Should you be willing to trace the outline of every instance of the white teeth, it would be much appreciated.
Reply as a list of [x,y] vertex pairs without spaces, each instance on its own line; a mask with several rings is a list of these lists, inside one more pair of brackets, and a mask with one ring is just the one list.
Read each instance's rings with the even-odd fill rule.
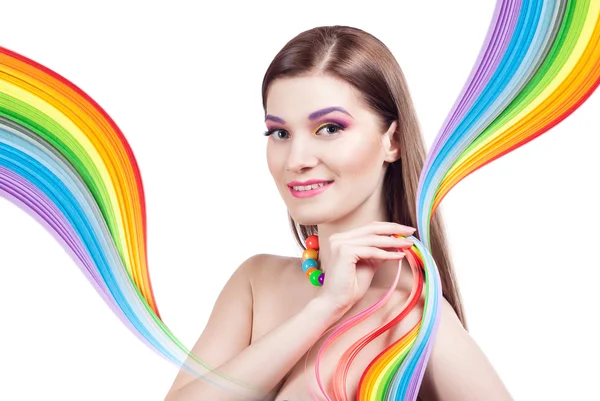
[[304,186],[293,186],[292,188],[296,191],[306,191],[316,189],[320,187],[323,187],[326,183],[321,182],[323,183],[318,183],[310,185]]

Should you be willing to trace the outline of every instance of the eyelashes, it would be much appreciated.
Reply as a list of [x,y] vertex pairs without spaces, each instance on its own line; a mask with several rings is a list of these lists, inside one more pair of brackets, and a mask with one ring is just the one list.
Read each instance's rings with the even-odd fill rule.
[[[339,131],[342,131],[346,129],[346,126],[342,124],[338,123],[328,123],[320,126],[319,127],[316,131],[317,133],[325,128],[335,128],[337,131],[333,133],[330,133],[326,136],[331,136],[336,134],[338,130]],[[268,137],[278,132],[284,132],[288,134],[289,136],[289,134],[286,130],[278,128],[273,128],[263,133],[263,135]],[[283,138],[277,138],[280,139],[285,139]]]

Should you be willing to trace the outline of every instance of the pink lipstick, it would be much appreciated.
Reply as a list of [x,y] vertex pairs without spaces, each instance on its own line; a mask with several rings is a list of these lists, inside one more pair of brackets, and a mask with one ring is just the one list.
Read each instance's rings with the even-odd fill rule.
[[330,181],[318,179],[314,179],[301,182],[297,181],[293,181],[288,183],[288,187],[293,197],[300,198],[305,198],[315,196],[322,193],[330,187],[333,182],[334,181]]

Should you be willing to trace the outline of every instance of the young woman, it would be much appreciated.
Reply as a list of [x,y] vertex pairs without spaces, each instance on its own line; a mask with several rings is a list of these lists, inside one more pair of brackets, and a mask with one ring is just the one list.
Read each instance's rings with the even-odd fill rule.
[[[267,129],[267,158],[270,172],[288,209],[294,233],[301,247],[308,236],[319,241],[318,264],[325,278],[321,286],[316,272],[311,282],[302,268],[303,259],[264,254],[251,257],[238,268],[221,292],[205,329],[191,351],[223,374],[249,386],[265,390],[262,394],[253,393],[245,387],[223,382],[224,386],[246,394],[249,398],[282,401],[313,400],[313,394],[320,394],[314,371],[316,353],[327,336],[322,336],[331,326],[364,310],[382,298],[394,282],[398,267],[402,262],[402,274],[391,299],[380,310],[345,334],[325,355],[320,367],[322,381],[328,386],[340,356],[354,341],[399,314],[412,289],[412,273],[400,250],[411,246],[416,224],[415,201],[419,177],[426,154],[410,95],[400,67],[388,48],[373,36],[359,29],[341,26],[312,28],[294,38],[275,56],[264,77],[262,93]],[[421,400],[512,400],[511,396],[482,352],[468,334],[459,293],[447,249],[440,215],[436,214],[432,222],[432,252],[441,275],[444,295],[440,324],[419,394]],[[356,399],[358,383],[367,366],[379,353],[404,335],[422,317],[424,294],[420,302],[400,323],[368,344],[351,365],[347,378],[348,399]],[[236,400],[237,396],[181,370],[165,400]]]

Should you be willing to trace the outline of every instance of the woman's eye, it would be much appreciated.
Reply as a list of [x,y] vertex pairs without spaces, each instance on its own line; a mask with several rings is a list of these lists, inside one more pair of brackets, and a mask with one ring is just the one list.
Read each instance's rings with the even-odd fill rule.
[[289,137],[289,133],[287,131],[283,130],[276,130],[274,134],[277,140],[278,139],[285,139]]
[[[322,126],[317,130],[317,134],[325,136],[331,136],[339,133],[339,131],[344,131],[345,127],[335,123],[329,123]],[[281,129],[274,128],[269,130],[264,133],[265,136],[272,136],[276,140],[282,140],[289,139],[290,135],[288,131]]]
[[289,137],[289,133],[287,131],[280,129],[272,129],[266,132],[265,131],[265,136],[273,136],[275,140],[281,140],[286,139]]
[[328,135],[332,135],[337,134],[339,130],[340,131],[344,130],[344,127],[338,124],[330,123],[321,127],[317,132],[323,132],[326,136]]

